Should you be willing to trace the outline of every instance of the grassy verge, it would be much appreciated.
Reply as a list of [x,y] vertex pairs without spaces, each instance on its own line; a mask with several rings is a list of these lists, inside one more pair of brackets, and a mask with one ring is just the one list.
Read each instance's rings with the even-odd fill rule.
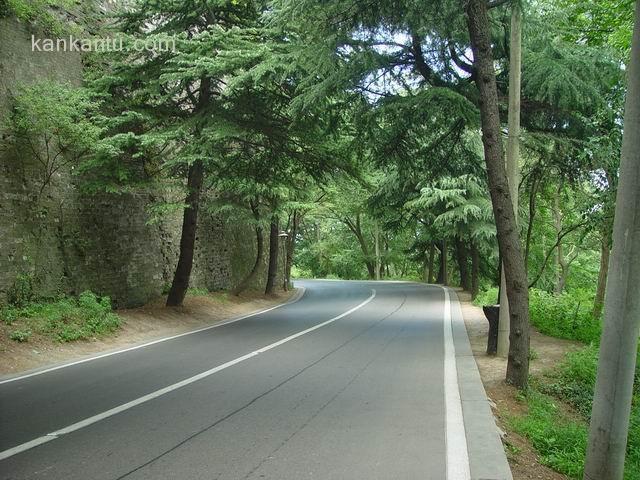
[[0,320],[9,327],[9,339],[19,342],[27,342],[34,335],[40,335],[62,342],[66,342],[91,338],[109,333],[118,329],[122,323],[120,317],[112,311],[111,303],[109,297],[99,297],[87,290],[77,297],[63,297],[48,301],[28,301],[19,306],[15,305],[4,306],[0,310]]
[[[558,295],[535,289],[530,289],[530,322],[544,335],[582,342],[586,347],[568,353],[562,363],[542,377],[532,379],[529,390],[518,399],[527,404],[527,412],[524,416],[510,417],[508,424],[513,430],[529,439],[540,455],[541,462],[553,469],[572,478],[582,479],[588,432],[588,424],[592,406],[598,359],[598,348],[601,332],[601,322],[591,314],[592,299],[588,293],[579,290]],[[640,364],[636,371],[636,378],[627,449],[625,469],[625,480],[640,480]],[[481,292],[474,303],[479,306],[496,303],[497,288]]]
[[[599,342],[601,331],[601,321],[593,316],[591,311],[592,301],[587,293],[581,291],[556,295],[537,289],[529,289],[530,322],[544,335],[560,338],[579,341],[587,344]],[[498,288],[491,288],[480,293],[474,302],[478,306],[495,304],[497,300]]]
[[[578,479],[582,478],[588,430],[588,424],[593,398],[597,365],[597,347],[590,346],[583,349],[568,353],[564,361],[554,370],[541,378],[533,379],[529,391],[519,399],[527,404],[527,414],[520,417],[513,417],[508,421],[511,428],[529,439],[534,447],[540,454],[542,463],[565,475]],[[627,449],[624,480],[636,480],[640,477],[640,383],[636,380]]]
[[525,416],[509,418],[508,424],[514,431],[528,438],[540,455],[541,463],[559,472],[574,478],[581,478],[586,448],[587,430],[587,425],[583,422],[575,420],[560,408],[559,404],[551,397],[531,388],[526,395],[521,397],[521,401],[526,402],[529,411]]

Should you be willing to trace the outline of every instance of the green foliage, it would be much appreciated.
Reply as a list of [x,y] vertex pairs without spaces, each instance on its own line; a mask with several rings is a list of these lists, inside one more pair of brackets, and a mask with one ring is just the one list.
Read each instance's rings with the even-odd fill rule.
[[305,268],[297,264],[292,265],[291,275],[292,279],[307,279],[315,277],[311,270]]
[[21,307],[25,305],[29,302],[34,299],[35,295],[34,286],[34,280],[32,275],[28,274],[18,274],[13,283],[7,292],[7,302],[11,305],[17,307]]
[[[528,437],[540,453],[545,464],[573,478],[581,478],[587,435],[587,425],[591,412],[596,379],[598,359],[598,348],[595,344],[584,348],[569,352],[562,363],[544,378],[534,382],[526,397],[528,412],[524,417],[510,419],[510,422],[516,431]],[[631,414],[624,479],[629,480],[639,478],[640,472],[640,363],[636,369],[636,380],[634,386],[634,397]],[[560,407],[558,401],[563,402],[573,408],[582,418],[566,414]]]
[[30,337],[32,333],[31,330],[25,329],[19,329],[11,332],[10,337],[10,339],[18,342],[21,343],[27,342]]
[[495,305],[499,303],[498,294],[498,287],[492,287],[481,291],[476,298],[473,303],[477,306],[491,305]]
[[575,340],[585,343],[599,343],[601,332],[601,321],[592,316],[592,303],[578,297],[574,294],[566,293],[556,295],[535,289],[529,289],[531,323],[543,334],[559,338]]
[[542,463],[572,478],[580,478],[584,467],[584,458],[586,450],[587,432],[587,426],[582,422],[576,421],[568,417],[550,397],[531,389],[525,397],[528,409],[528,413],[522,417],[512,418],[508,421],[515,431],[529,438],[535,448],[540,454]]
[[[547,379],[540,385],[543,391],[563,400],[572,406],[586,419],[590,418],[598,364],[598,348],[595,344],[590,346],[569,352],[563,362],[549,374]],[[636,367],[634,390],[636,396],[640,395],[640,363]]]
[[586,112],[592,112],[594,108],[602,105],[604,95],[613,85],[613,80],[616,74],[615,63],[608,59],[604,52],[593,49],[585,49],[583,45],[570,44],[560,44],[560,40],[546,38],[537,50],[525,52],[523,70],[523,91],[529,98],[552,105],[561,110],[574,110]]
[[559,367],[549,374],[549,382],[541,383],[541,389],[545,392],[563,400],[575,408],[585,419],[590,417],[597,370],[598,348],[595,344],[585,348],[568,353]]
[[4,0],[0,5],[0,17],[4,17],[13,15],[22,21],[32,24],[41,28],[46,32],[55,35],[61,35],[68,31],[68,27],[61,21],[60,17],[56,15],[56,10],[63,8],[68,8],[74,5],[73,0]]
[[192,287],[187,290],[187,294],[191,296],[208,296],[210,292],[206,289],[204,288],[200,288]]
[[113,332],[121,326],[121,318],[112,311],[111,303],[109,297],[99,297],[89,291],[85,291],[76,298],[62,297],[56,300],[31,302],[27,303],[20,307],[5,307],[0,312],[3,322],[7,324],[18,324],[20,331],[29,331],[50,337],[61,342],[65,342],[91,338]]
[[[592,294],[581,290],[573,290],[559,295],[550,293],[537,289],[529,289],[529,306],[531,323],[542,333],[549,336],[577,341],[588,344],[599,344],[601,332],[601,321],[592,316],[592,305],[593,299]],[[497,287],[493,287],[480,292],[473,304],[479,306],[496,304],[498,291]]]
[[557,5],[562,12],[567,25],[566,34],[568,38],[592,45],[608,45],[620,52],[621,57],[626,57],[630,50],[633,25],[633,8],[634,0],[561,0]]
[[78,167],[80,163],[101,148],[100,137],[103,131],[98,113],[101,104],[97,97],[85,89],[48,81],[45,81],[20,87],[13,99],[13,112],[7,124],[2,126],[9,132],[9,140],[21,153],[33,156],[37,162],[40,187],[40,196],[51,181],[55,174],[67,168],[73,169]]

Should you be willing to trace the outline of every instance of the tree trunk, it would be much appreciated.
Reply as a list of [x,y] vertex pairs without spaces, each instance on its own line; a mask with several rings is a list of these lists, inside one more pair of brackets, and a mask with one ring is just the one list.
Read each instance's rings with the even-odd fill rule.
[[456,236],[455,241],[456,260],[457,260],[460,277],[460,286],[466,291],[470,291],[470,284],[468,264],[467,251],[464,241],[457,237]]
[[265,290],[265,295],[269,295],[274,294],[278,267],[277,263],[278,261],[279,237],[279,230],[278,217],[274,214],[271,220],[270,227],[269,250],[269,258],[267,280]]
[[291,270],[295,252],[296,240],[300,219],[300,215],[297,210],[294,210],[292,217],[292,225],[288,235],[286,245],[287,245],[286,256],[285,271],[283,285],[285,291],[288,291],[291,284]]
[[202,161],[198,160],[189,166],[187,185],[187,195],[185,199],[186,208],[184,209],[180,245],[179,257],[176,269],[166,303],[167,306],[179,306],[183,303],[189,284],[193,262],[197,225],[197,221],[200,197],[204,175],[204,166]]
[[610,244],[608,235],[605,235],[601,242],[601,251],[599,272],[597,289],[594,302],[593,315],[598,320],[601,316],[603,307],[607,282],[607,277],[609,265],[610,253]]
[[432,241],[429,248],[428,273],[428,276],[427,283],[433,283],[434,268],[435,250],[435,245]]
[[448,263],[447,252],[448,248],[447,243],[447,239],[444,239],[442,243],[441,257],[442,279],[442,284],[446,286],[449,284]]
[[638,286],[640,282],[640,198],[640,2],[636,2],[634,29],[625,108],[623,141],[613,234],[613,247],[604,307],[604,328],[602,336],[584,475],[584,480],[621,480],[623,476],[626,445],[627,441],[640,325],[640,301],[638,295]]
[[429,257],[425,256],[422,262],[422,267],[421,271],[422,279],[424,283],[429,283],[428,259],[428,258]]
[[[263,227],[258,223],[255,228],[256,240],[256,259],[252,269],[246,277],[233,289],[231,293],[236,296],[240,295],[245,290],[254,282],[262,266],[264,251]],[[254,202],[250,202],[250,206],[253,213],[254,219],[258,222],[260,221],[260,216],[258,208],[258,201]]]
[[480,108],[485,160],[487,166],[488,182],[497,230],[498,241],[503,261],[506,291],[509,302],[510,324],[510,342],[506,381],[522,389],[526,388],[528,383],[529,363],[529,320],[527,279],[513,202],[506,170],[500,133],[500,123],[496,82],[493,55],[491,48],[490,27],[486,0],[469,0],[466,4],[467,17],[476,71],[476,83],[480,96]]
[[471,240],[471,292],[472,300],[476,298],[478,294],[479,290],[479,266],[480,262],[479,251],[476,242],[473,240]]
[[364,256],[364,260],[368,273],[369,279],[373,280],[376,276],[376,268],[374,262],[372,262],[368,247],[366,241],[362,232],[361,225],[360,216],[359,213],[356,217],[356,221],[355,224],[351,221],[347,219],[345,222],[354,234],[358,241]]
[[[391,277],[391,267],[389,261],[388,262],[389,256],[389,246],[388,237],[389,236],[385,235],[384,240],[384,252],[383,269],[381,275],[381,277],[383,272],[386,277]],[[397,271],[397,270],[394,264],[393,272],[394,270],[394,275]],[[403,266],[403,272],[400,276],[404,277],[404,272],[405,270]]]

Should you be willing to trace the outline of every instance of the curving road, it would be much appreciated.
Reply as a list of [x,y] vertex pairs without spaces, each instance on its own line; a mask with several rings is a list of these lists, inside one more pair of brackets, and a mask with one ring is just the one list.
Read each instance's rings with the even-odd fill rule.
[[454,296],[440,287],[397,282],[296,281],[306,292],[296,301],[244,319],[150,345],[37,374],[0,381],[0,479],[114,480],[119,479],[271,479],[275,480],[334,479],[428,480],[511,479],[468,345]]

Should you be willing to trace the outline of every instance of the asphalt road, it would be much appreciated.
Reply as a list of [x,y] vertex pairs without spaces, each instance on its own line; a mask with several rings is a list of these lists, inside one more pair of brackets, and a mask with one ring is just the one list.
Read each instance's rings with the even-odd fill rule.
[[318,479],[421,479],[446,480],[445,337],[444,332],[445,293],[441,287],[406,283],[375,282],[298,281],[307,290],[300,300],[256,316],[134,350],[0,384],[0,459],[0,479],[119,479],[262,479],[285,480]]

